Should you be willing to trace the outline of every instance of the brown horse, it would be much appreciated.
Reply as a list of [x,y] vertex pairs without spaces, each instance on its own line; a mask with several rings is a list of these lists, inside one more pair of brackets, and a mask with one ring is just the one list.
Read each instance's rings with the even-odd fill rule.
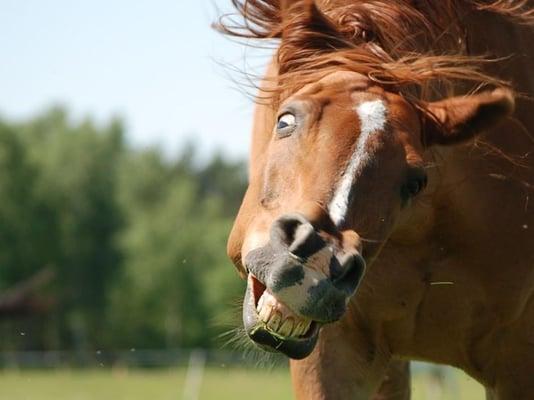
[[[250,166],[250,183],[229,240],[228,252],[242,276],[248,279],[243,312],[245,328],[251,339],[263,347],[289,355],[295,392],[298,399],[406,399],[410,397],[409,360],[424,360],[459,367],[485,385],[489,399],[534,399],[534,207],[529,198],[533,187],[534,113],[527,97],[534,92],[534,10],[529,0],[294,0],[232,0],[245,22],[227,21],[219,26],[225,32],[244,37],[280,40],[278,49],[261,86],[254,124]],[[513,96],[512,85],[520,95]]]

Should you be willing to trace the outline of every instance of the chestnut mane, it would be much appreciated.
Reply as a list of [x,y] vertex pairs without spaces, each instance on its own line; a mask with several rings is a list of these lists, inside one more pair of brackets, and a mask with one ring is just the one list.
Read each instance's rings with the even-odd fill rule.
[[224,15],[216,26],[222,32],[235,37],[263,40],[275,39],[280,41],[276,56],[279,70],[276,79],[275,97],[282,92],[293,92],[335,70],[346,70],[361,73],[380,84],[394,86],[396,90],[411,93],[415,88],[419,98],[432,97],[432,92],[452,88],[452,84],[459,81],[470,82],[472,87],[491,85],[506,85],[503,81],[484,72],[483,64],[493,61],[485,56],[470,54],[467,30],[463,22],[470,13],[491,13],[526,24],[534,24],[534,9],[528,0],[323,0],[231,0],[241,18]]

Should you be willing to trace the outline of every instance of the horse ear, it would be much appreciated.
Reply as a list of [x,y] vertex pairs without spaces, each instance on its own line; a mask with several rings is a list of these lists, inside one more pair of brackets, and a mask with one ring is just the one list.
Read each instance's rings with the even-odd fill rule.
[[435,144],[444,145],[459,143],[470,139],[479,133],[498,124],[502,120],[513,112],[515,103],[512,91],[504,88],[498,88],[493,91],[484,92],[474,95],[455,97],[427,104],[424,121],[423,134],[423,141],[428,147]]
[[278,53],[278,62],[281,73],[290,71],[296,68],[301,64],[307,61],[309,57],[321,52],[331,52],[342,48],[346,48],[350,45],[336,28],[335,24],[319,9],[314,0],[299,0],[297,1],[287,2],[283,14],[283,28],[281,36],[282,38]]

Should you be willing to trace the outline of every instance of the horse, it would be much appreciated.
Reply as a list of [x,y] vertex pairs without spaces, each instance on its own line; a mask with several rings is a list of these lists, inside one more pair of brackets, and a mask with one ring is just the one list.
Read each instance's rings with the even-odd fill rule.
[[220,20],[217,29],[234,36],[277,43],[276,51],[258,88],[250,154],[249,184],[228,240],[227,252],[247,286],[243,304],[243,321],[247,336],[261,348],[288,355],[295,397],[299,399],[410,399],[410,359],[459,367],[484,386],[489,400],[534,399],[534,206],[530,201],[533,185],[534,116],[529,97],[534,92],[534,9],[529,0],[231,0],[238,13]]

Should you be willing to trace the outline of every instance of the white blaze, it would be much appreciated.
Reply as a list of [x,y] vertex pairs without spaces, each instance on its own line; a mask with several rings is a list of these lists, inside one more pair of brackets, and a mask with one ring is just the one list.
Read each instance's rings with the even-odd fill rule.
[[348,211],[350,194],[356,175],[369,160],[371,156],[367,149],[367,144],[371,135],[383,130],[386,124],[386,120],[387,108],[382,100],[376,100],[360,103],[355,109],[360,121],[361,131],[357,141],[355,150],[337,187],[329,206],[329,210],[330,216],[336,225],[340,225],[344,220]]

